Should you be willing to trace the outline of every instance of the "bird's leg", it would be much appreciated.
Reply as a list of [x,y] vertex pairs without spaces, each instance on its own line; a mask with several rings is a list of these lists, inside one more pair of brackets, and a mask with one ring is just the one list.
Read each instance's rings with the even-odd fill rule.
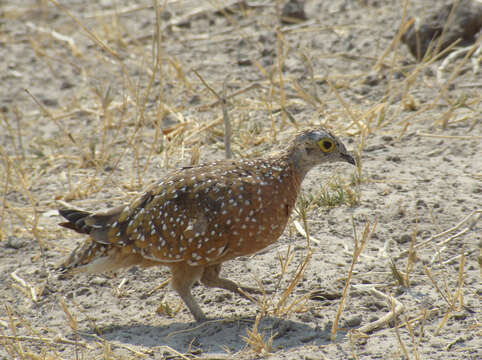
[[201,278],[201,282],[205,285],[209,287],[215,287],[225,289],[236,293],[250,300],[252,300],[242,292],[260,294],[264,292],[256,288],[248,287],[239,285],[235,282],[225,278],[221,278],[219,275],[221,268],[221,264],[218,264],[205,267],[204,272]]
[[207,319],[202,310],[192,295],[191,290],[193,284],[200,279],[202,271],[202,267],[196,267],[190,266],[184,263],[179,263],[171,267],[172,278],[170,282],[173,289],[177,292],[191,312],[197,322],[202,322],[207,320]]

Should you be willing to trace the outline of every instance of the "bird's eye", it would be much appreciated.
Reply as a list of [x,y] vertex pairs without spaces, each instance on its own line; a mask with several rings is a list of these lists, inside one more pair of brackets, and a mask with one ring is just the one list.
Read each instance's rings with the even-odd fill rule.
[[328,138],[323,138],[325,139],[322,139],[317,143],[319,147],[323,152],[327,153],[332,151],[335,147],[334,141]]

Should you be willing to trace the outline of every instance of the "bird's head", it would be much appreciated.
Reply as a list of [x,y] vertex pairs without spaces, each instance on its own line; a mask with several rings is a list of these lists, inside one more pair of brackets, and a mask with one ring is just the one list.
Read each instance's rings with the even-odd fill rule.
[[331,162],[344,161],[356,166],[355,159],[346,149],[343,143],[336,137],[327,130],[320,128],[315,128],[303,131],[296,136],[291,145],[288,151],[295,165],[303,175],[313,167],[320,164]]

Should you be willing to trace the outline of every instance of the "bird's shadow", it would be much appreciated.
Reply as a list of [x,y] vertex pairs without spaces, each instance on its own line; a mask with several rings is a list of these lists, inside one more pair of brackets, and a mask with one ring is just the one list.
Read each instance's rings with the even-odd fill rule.
[[[245,338],[249,337],[248,332],[253,330],[255,322],[255,317],[244,317],[235,319],[216,319],[207,321],[203,323],[183,323],[177,322],[164,326],[156,326],[141,324],[114,326],[108,326],[97,329],[107,341],[149,348],[158,347],[166,345],[181,353],[185,353],[196,350],[206,353],[214,353],[237,352],[248,346]],[[301,322],[271,317],[264,317],[258,322],[257,331],[267,344],[272,336],[272,349],[287,349],[299,347],[305,345],[327,345],[330,341],[330,331],[328,326],[323,329]],[[85,338],[89,338],[89,334],[84,334]]]

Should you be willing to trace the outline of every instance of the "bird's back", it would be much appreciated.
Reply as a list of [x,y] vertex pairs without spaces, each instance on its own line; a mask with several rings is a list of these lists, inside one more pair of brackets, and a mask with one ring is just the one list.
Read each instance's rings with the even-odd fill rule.
[[62,225],[83,233],[87,233],[91,236],[77,249],[63,265],[65,269],[78,268],[82,271],[94,272],[112,270],[137,264],[146,266],[182,262],[192,265],[216,264],[240,256],[254,253],[274,242],[284,230],[298,193],[301,180],[290,162],[284,156],[263,159],[223,161],[180,169],[161,181],[150,186],[146,192],[127,206],[115,209],[105,214],[92,214],[65,209],[60,213],[70,221]]

